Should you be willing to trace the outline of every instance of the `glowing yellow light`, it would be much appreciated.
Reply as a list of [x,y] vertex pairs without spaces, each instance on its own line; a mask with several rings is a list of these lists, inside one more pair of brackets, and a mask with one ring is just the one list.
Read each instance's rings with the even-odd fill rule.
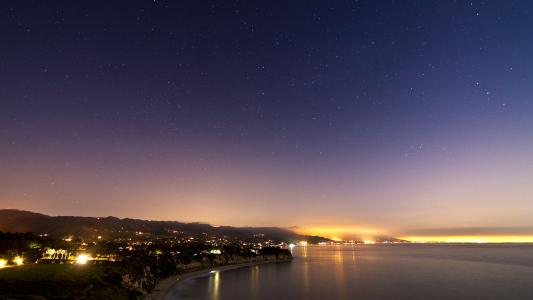
[[100,239],[98,240],[102,239],[102,236],[98,235],[100,236],[97,236],[97,239]]
[[317,235],[333,239],[348,240],[356,238],[372,238],[376,236],[383,235],[384,233],[382,229],[363,226],[342,225],[324,226],[319,225],[315,226],[312,225],[307,227],[299,227],[293,230],[295,232],[299,234],[308,235]]
[[533,236],[496,236],[490,235],[484,236],[466,235],[464,236],[414,236],[400,237],[400,239],[405,240],[412,242],[419,243],[529,243],[533,242]]
[[371,244],[375,244],[375,241],[370,240],[366,240],[362,242],[364,242],[364,244],[370,245]]
[[86,254],[81,254],[77,256],[76,261],[77,264],[86,264],[88,262],[89,258],[90,257]]
[[306,241],[300,241],[299,244],[301,246],[307,246],[308,244],[308,242]]
[[23,265],[24,261],[23,257],[19,256],[17,256],[13,259],[13,263],[14,263],[18,266]]
[[0,268],[2,268],[6,266],[7,264],[7,260],[3,259],[0,259]]

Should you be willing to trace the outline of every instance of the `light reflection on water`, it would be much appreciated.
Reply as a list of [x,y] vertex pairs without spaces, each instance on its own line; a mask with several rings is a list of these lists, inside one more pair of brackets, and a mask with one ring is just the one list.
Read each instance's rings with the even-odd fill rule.
[[345,270],[344,261],[344,247],[340,245],[336,245],[338,246],[335,246],[335,255],[334,253],[335,261],[335,273],[334,271],[335,277],[336,291],[337,299],[344,299],[345,293],[345,279],[344,274]]
[[243,299],[261,300],[266,299],[363,299],[533,299],[533,246],[528,245],[358,245],[356,246],[320,246],[298,247],[293,249],[294,260],[290,263],[268,264],[210,274],[206,277],[187,280],[174,288],[167,299],[205,299],[214,300]]
[[301,247],[296,249],[297,252],[296,253],[294,248],[293,250],[293,255],[299,255],[304,258],[307,258],[308,256],[308,251],[309,247],[305,246],[306,247]]
[[303,262],[302,274],[303,284],[302,296],[305,298],[308,298],[310,293],[310,289],[309,270],[309,263],[307,262]]
[[218,271],[214,271],[210,277],[209,275],[208,294],[211,296],[210,299],[217,300],[219,299],[220,279],[220,272]]
[[249,268],[251,272],[250,277],[251,278],[250,283],[250,292],[253,292],[253,290],[257,289],[259,285],[260,281],[260,267],[258,266],[254,266]]

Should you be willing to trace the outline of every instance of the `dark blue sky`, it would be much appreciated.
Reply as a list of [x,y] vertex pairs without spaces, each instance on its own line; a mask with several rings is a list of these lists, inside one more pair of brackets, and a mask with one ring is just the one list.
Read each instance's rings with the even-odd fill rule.
[[348,226],[383,232],[430,227],[531,226],[531,195],[533,136],[533,34],[533,5],[527,1],[148,1],[6,1],[0,4],[0,179],[0,200],[8,206],[55,214],[112,215],[150,218],[194,220],[240,225]]

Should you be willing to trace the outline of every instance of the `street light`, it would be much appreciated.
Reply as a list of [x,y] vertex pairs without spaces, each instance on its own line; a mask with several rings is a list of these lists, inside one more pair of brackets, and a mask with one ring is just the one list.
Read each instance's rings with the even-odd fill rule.
[[19,256],[16,256],[13,260],[14,263],[18,266],[23,265],[24,261],[23,257]]
[[88,262],[89,258],[90,257],[86,254],[81,254],[77,256],[76,261],[77,264],[86,264]]

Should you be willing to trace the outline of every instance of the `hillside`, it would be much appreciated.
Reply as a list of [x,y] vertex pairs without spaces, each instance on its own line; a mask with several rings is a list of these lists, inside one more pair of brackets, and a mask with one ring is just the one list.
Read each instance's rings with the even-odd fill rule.
[[47,234],[52,237],[61,237],[69,235],[84,237],[94,237],[101,235],[107,238],[126,237],[140,233],[161,236],[175,234],[199,235],[204,233],[208,235],[226,236],[243,240],[251,240],[258,236],[262,239],[270,239],[276,241],[293,241],[305,239],[311,242],[328,241],[324,238],[299,235],[287,229],[272,227],[235,227],[227,226],[215,227],[208,224],[196,223],[185,223],[174,221],[152,221],[126,218],[122,219],[110,216],[105,218],[70,216],[50,216],[33,212],[10,209],[1,209],[0,214],[0,231],[11,232],[31,232],[35,234]]

